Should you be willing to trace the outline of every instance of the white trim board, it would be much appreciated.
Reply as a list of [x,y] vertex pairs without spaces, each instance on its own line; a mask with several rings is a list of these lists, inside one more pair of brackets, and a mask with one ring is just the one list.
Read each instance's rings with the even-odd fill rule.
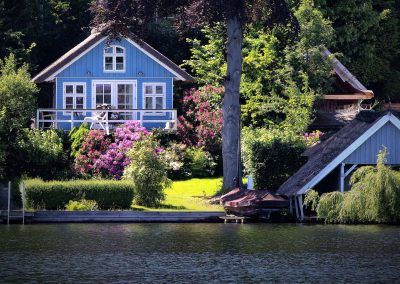
[[359,147],[369,138],[373,135],[387,123],[390,122],[396,127],[400,130],[400,120],[389,112],[389,113],[381,118],[371,127],[365,132],[349,146],[344,150],[332,161],[313,178],[298,191],[295,195],[300,195],[304,194],[317,184],[319,182],[342,162],[352,153]]

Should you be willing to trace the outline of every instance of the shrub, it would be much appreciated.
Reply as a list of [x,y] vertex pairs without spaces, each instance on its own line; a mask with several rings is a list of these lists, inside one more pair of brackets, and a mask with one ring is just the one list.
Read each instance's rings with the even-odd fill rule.
[[253,130],[248,128],[243,129],[242,146],[243,160],[246,172],[253,176],[255,189],[264,189],[275,190],[301,167],[306,160],[301,154],[306,149],[302,137],[287,131],[262,129]]
[[191,172],[188,164],[186,158],[185,160],[186,155],[185,155],[187,147],[185,144],[174,143],[169,146],[162,152],[160,157],[163,159],[167,173],[168,178],[175,180],[183,179],[187,178],[191,176]]
[[77,200],[86,199],[96,201],[100,209],[112,209],[116,208],[123,209],[129,209],[133,198],[134,192],[132,183],[128,181],[98,180],[82,180],[60,181],[50,181],[46,182],[39,179],[26,180],[26,198],[28,207],[35,208],[40,208],[54,210],[64,208],[70,200]]
[[319,201],[319,195],[317,191],[310,189],[306,194],[304,200],[304,206],[308,207],[310,210],[315,211],[317,210],[317,208]]
[[90,130],[89,131],[89,126],[87,123],[83,123],[78,127],[80,128],[75,127],[69,132],[68,136],[70,140],[71,144],[71,156],[75,158],[79,155],[79,150],[81,149],[83,141],[84,141],[86,136]]
[[344,194],[340,192],[334,191],[336,192],[331,192],[323,194],[320,198],[319,203],[317,209],[317,214],[319,218],[323,218],[326,222],[331,223],[335,223],[340,222],[339,216],[342,206],[344,198]]
[[66,206],[65,207],[66,210],[69,211],[93,211],[98,210],[98,205],[96,201],[92,200],[81,199],[83,200],[76,201],[70,200]]
[[28,69],[28,65],[24,64],[21,68],[17,68],[17,59],[12,54],[7,58],[0,60],[0,179],[3,172],[3,178],[12,179],[21,175],[21,163],[23,163],[25,158],[23,153],[18,148],[18,138],[23,129],[30,126],[32,117],[34,117],[36,106],[36,94],[38,90],[37,86],[32,81]]
[[189,165],[191,177],[206,177],[213,176],[216,164],[209,152],[204,151],[202,147],[188,147],[185,152],[185,159]]
[[106,172],[110,176],[114,177],[116,179],[120,179],[126,166],[131,162],[127,156],[127,152],[132,148],[135,142],[150,134],[144,127],[140,126],[140,123],[136,121],[129,121],[117,128],[114,134],[115,138],[115,142],[110,144],[104,154],[101,154],[97,162],[97,165],[100,171]]
[[112,141],[110,137],[106,136],[104,131],[98,130],[92,130],[86,134],[83,142],[78,155],[75,159],[74,167],[76,172],[84,177],[100,176],[108,174],[108,172],[102,172],[102,168],[99,166],[98,161],[101,155],[105,154],[108,148]]
[[68,157],[64,154],[63,143],[56,130],[25,129],[20,135],[18,143],[19,149],[24,154],[24,161],[20,165],[23,172],[30,177],[39,177],[46,180],[62,178],[69,173],[69,164]]
[[189,146],[205,147],[203,148],[215,156],[220,155],[222,142],[222,113],[221,106],[224,90],[223,86],[219,88],[210,86],[206,86],[197,90],[194,88],[186,92],[182,102],[182,110],[183,115],[178,117],[178,128],[177,133],[183,143]]
[[135,189],[135,195],[133,203],[140,205],[151,207],[158,207],[165,198],[163,190],[170,185],[170,181],[167,177],[164,163],[159,154],[161,150],[156,142],[148,138],[140,141],[136,142],[132,149],[128,152],[128,156],[131,162],[129,166],[125,168],[124,175],[127,179],[133,180],[133,185]]

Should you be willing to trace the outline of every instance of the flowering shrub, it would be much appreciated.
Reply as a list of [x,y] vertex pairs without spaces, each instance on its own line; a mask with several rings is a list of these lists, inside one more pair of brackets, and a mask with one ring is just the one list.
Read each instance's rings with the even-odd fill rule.
[[161,157],[164,161],[167,172],[168,177],[174,180],[182,179],[190,177],[190,170],[187,166],[185,159],[185,152],[187,148],[186,144],[173,143],[166,148],[161,154]]
[[102,169],[110,175],[116,179],[120,179],[126,166],[128,166],[130,162],[129,158],[127,157],[127,153],[133,146],[135,142],[139,140],[144,136],[148,136],[150,133],[144,127],[140,126],[140,123],[135,121],[128,121],[122,125],[122,127],[117,128],[114,134],[115,138],[115,142],[110,144],[107,150],[104,154],[101,154],[97,162],[97,166]]
[[304,133],[303,138],[306,145],[308,147],[314,146],[315,144],[320,143],[320,139],[323,135],[324,133],[318,130],[316,130],[316,131],[308,133]]
[[102,174],[101,169],[98,164],[98,161],[101,155],[105,154],[109,147],[112,141],[109,137],[105,136],[105,132],[101,130],[92,130],[87,133],[77,156],[75,159],[75,166],[74,164],[75,171],[83,176],[91,176],[89,175],[98,176]]
[[206,86],[197,90],[193,88],[186,92],[182,102],[182,109],[183,115],[178,117],[178,129],[177,134],[182,140],[182,142],[189,146],[193,146],[204,147],[204,149],[214,155],[219,155],[221,151],[222,137],[222,113],[221,104],[224,91],[224,87],[218,87]]

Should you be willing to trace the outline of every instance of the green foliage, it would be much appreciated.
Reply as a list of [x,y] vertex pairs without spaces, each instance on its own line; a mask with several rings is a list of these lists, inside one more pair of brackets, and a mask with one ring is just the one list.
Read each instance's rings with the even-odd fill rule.
[[90,130],[89,131],[89,126],[87,123],[83,123],[78,127],[80,128],[75,127],[69,132],[68,137],[71,143],[71,152],[70,156],[75,158],[79,155],[79,151],[86,136]]
[[99,209],[127,209],[129,208],[134,195],[133,187],[131,182],[127,181],[101,180],[82,180],[60,181],[43,181],[39,179],[26,180],[26,195],[28,207],[33,208],[39,208],[53,210],[64,208],[70,200],[83,200],[81,199],[93,200],[97,202]]
[[325,16],[331,20],[336,33],[336,38],[334,42],[334,50],[343,54],[341,61],[349,66],[353,74],[365,85],[374,90],[379,97],[386,100],[388,95],[394,100],[399,101],[400,77],[399,53],[400,39],[400,31],[399,27],[400,13],[400,7],[397,1],[390,0],[386,1],[366,0],[340,0],[336,1],[328,0],[316,0],[316,2]]
[[310,210],[315,211],[317,210],[317,208],[319,201],[319,196],[318,192],[312,189],[306,193],[304,200],[304,206],[308,207]]
[[305,149],[305,145],[302,137],[288,131],[261,129],[254,130],[250,129],[245,129],[242,131],[243,135],[242,144],[243,162],[247,173],[254,177],[254,184],[256,189],[260,189],[277,190],[279,186],[298,170],[305,162],[305,158],[300,155]]
[[227,67],[224,55],[225,45],[225,41],[221,34],[223,34],[223,26],[219,24],[212,27],[207,26],[202,29],[204,35],[207,43],[205,45],[201,40],[195,39],[187,39],[187,42],[192,45],[191,50],[191,58],[188,60],[184,60],[183,66],[188,66],[196,75],[196,81],[202,85],[208,85],[219,86],[223,85]]
[[24,65],[18,69],[14,55],[11,55],[0,62],[0,174],[6,175],[9,180],[20,175],[20,167],[24,159],[19,150],[17,140],[23,128],[30,126],[31,120],[34,116],[36,101],[35,95],[38,91],[37,87],[31,80],[28,70],[28,66]]
[[378,155],[377,167],[368,166],[359,168],[353,175],[350,182],[352,187],[350,191],[345,193],[336,192],[334,201],[330,195],[323,195],[320,200],[317,211],[318,216],[322,218],[326,218],[326,222],[349,223],[379,223],[398,222],[400,219],[400,174],[385,165],[386,149]]
[[78,201],[70,200],[68,203],[65,207],[66,210],[69,211],[94,211],[98,210],[98,205],[96,201],[92,200],[89,200],[83,199]]
[[188,147],[185,152],[185,158],[189,164],[191,177],[199,178],[202,177],[209,177],[214,175],[214,171],[216,164],[209,152],[204,151],[203,147]]
[[12,53],[11,55],[0,62],[0,97],[1,117],[0,124],[5,134],[11,134],[22,128],[29,127],[31,118],[34,117],[36,102],[35,95],[38,91],[37,87],[31,80],[27,65],[24,65],[18,68],[15,57]]
[[63,142],[56,130],[52,129],[48,130],[31,129],[24,129],[20,136],[18,143],[19,150],[23,155],[24,159],[24,163],[19,165],[26,175],[30,177],[39,177],[46,180],[55,179],[61,179],[68,175],[69,168],[68,159],[64,153]]
[[336,192],[331,192],[324,194],[320,197],[319,203],[317,209],[317,216],[320,218],[324,218],[327,223],[334,223],[339,222],[339,216],[344,198],[344,194],[340,192],[334,191]]
[[[243,66],[240,90],[242,104],[242,121],[244,126],[261,127],[278,127],[290,128],[298,133],[305,131],[313,116],[313,106],[319,95],[331,88],[331,79],[332,69],[328,61],[321,55],[321,48],[325,46],[329,47],[333,40],[334,31],[331,24],[313,4],[311,0],[301,1],[295,13],[300,25],[301,29],[298,41],[290,40],[288,36],[290,28],[281,27],[270,30],[256,24],[248,25],[245,30],[242,53],[243,57]],[[192,58],[184,62],[197,76],[200,84],[212,84],[216,86],[223,84],[226,65],[224,53],[225,39],[221,36],[222,32],[220,25],[202,29],[205,37],[205,43],[198,40],[189,40],[192,44]]]
[[158,207],[165,198],[164,189],[170,186],[171,182],[167,177],[165,166],[162,159],[158,153],[160,150],[157,143],[149,138],[136,142],[131,150],[128,152],[128,156],[131,162],[129,166],[125,168],[124,174],[124,178],[133,181],[133,185],[135,189],[135,196],[133,202],[134,204],[143,206]]

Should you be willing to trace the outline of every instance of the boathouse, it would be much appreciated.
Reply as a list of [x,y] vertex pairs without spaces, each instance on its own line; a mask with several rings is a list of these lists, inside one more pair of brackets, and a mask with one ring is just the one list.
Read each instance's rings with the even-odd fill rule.
[[394,166],[400,165],[400,120],[394,113],[390,111],[382,113],[377,113],[373,111],[361,111],[354,120],[337,132],[320,143],[309,149],[303,154],[308,158],[308,162],[304,165],[278,189],[277,193],[287,196],[290,200],[291,210],[299,219],[303,219],[303,196],[311,189],[315,189],[320,193],[329,192],[337,190],[342,192],[348,189],[348,182],[352,172],[359,166],[370,165],[375,165],[377,160],[378,153],[385,148],[387,149],[387,164]]

